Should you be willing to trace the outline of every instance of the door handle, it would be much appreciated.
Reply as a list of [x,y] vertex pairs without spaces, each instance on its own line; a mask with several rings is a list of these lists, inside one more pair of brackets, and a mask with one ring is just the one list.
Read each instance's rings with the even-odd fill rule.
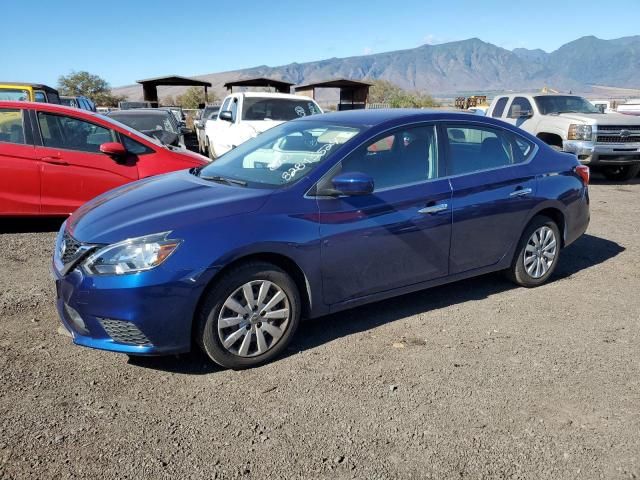
[[520,188],[510,193],[509,197],[517,197],[526,196],[532,193],[533,190],[530,188]]
[[434,214],[448,209],[448,204],[438,204],[436,205],[428,206],[419,210],[418,209],[418,213],[425,214]]
[[42,161],[49,164],[67,166],[70,164],[59,157],[50,156],[46,156],[39,159]]

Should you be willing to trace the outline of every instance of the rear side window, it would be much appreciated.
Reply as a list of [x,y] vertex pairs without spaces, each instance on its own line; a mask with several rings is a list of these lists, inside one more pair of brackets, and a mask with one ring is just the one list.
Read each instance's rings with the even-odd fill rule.
[[506,130],[481,126],[451,125],[446,127],[449,154],[447,167],[449,175],[457,175],[518,164],[526,161],[534,151],[534,144],[529,141]]
[[40,91],[35,91],[34,94],[34,99],[36,102],[45,103],[47,102],[47,100],[44,92]]
[[501,98],[497,100],[496,104],[492,113],[492,117],[496,118],[500,118],[503,115],[508,99],[507,97],[501,97]]
[[43,142],[45,147],[57,148],[95,153],[100,153],[100,145],[104,143],[118,141],[116,133],[114,131],[83,120],[78,119],[73,117],[51,114],[43,112],[38,112],[38,121],[40,128]]
[[520,118],[523,112],[533,112],[532,106],[528,99],[521,97],[516,97],[513,101],[509,109],[508,118]]
[[23,111],[19,109],[0,109],[0,142],[18,144],[25,144],[25,138],[23,122]]

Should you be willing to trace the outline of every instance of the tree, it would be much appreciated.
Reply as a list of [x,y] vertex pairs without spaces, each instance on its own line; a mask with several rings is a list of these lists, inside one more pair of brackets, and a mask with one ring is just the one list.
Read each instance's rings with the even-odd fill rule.
[[107,81],[98,76],[85,71],[76,72],[72,71],[68,76],[61,75],[58,80],[58,90],[62,95],[77,96],[86,96],[99,106],[117,106],[118,102],[124,100],[126,97],[114,96],[111,91],[111,87]]
[[[197,109],[200,104],[205,103],[204,91],[202,87],[195,87],[195,86],[187,89],[184,94],[180,95],[175,98],[175,104],[180,106],[186,109]],[[214,92],[208,92],[208,99],[210,103],[216,103],[218,99]]]
[[418,92],[413,92],[405,90],[390,82],[385,80],[371,80],[372,86],[370,89],[368,100],[371,103],[382,103],[387,104],[393,108],[423,108],[434,107],[439,105],[431,96]]

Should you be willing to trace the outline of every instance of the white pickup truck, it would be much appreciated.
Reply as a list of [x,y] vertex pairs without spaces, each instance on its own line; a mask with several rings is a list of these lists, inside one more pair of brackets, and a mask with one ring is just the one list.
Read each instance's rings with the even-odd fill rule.
[[205,142],[211,159],[217,158],[230,150],[270,128],[295,118],[324,113],[313,99],[302,96],[278,93],[248,92],[230,94],[224,100],[217,116],[212,119],[207,120],[204,128]]
[[497,96],[489,108],[487,116],[501,119],[518,127],[536,136],[554,148],[575,154],[580,162],[600,171],[610,180],[622,181],[631,179],[640,173],[640,117],[636,117],[617,113],[603,113],[587,100],[580,96],[560,94],[510,94]]

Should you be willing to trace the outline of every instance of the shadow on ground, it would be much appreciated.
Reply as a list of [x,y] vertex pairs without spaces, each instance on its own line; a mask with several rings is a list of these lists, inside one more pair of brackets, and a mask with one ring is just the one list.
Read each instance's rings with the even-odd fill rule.
[[17,218],[5,218],[0,221],[0,234],[7,233],[11,234],[20,233],[54,232],[57,232],[64,221],[65,221],[66,217],[40,217],[36,218],[22,217]]
[[[513,288],[518,288],[498,272],[409,294],[308,321],[302,323],[291,346],[287,350],[286,356],[319,346],[341,337],[372,329],[378,326],[424,312],[431,311],[474,300],[481,300]],[[624,248],[615,242],[588,234],[583,236],[563,252],[552,281],[556,281],[567,278],[581,271],[605,262],[622,252]],[[207,374],[221,370],[213,364],[195,347],[193,353],[169,357],[130,357],[130,364],[141,367],[186,374]]]

